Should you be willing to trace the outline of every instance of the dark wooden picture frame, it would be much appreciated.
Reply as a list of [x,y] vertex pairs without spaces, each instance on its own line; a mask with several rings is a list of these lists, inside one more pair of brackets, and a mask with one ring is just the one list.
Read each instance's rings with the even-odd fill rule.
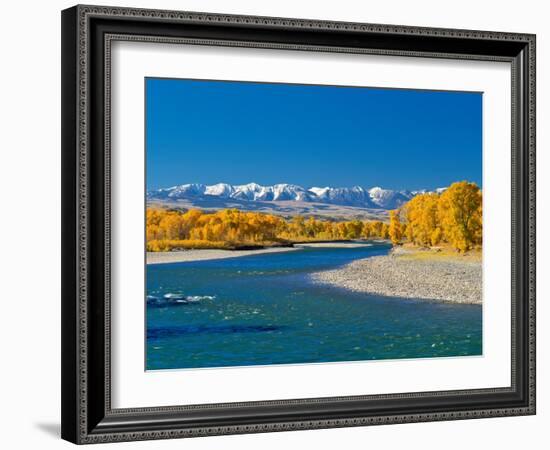
[[[89,443],[352,426],[535,414],[535,35],[521,34],[243,16],[89,6],[76,6],[62,12],[62,437],[74,443]],[[311,51],[357,53],[510,62],[512,67],[512,209],[511,213],[512,229],[512,370],[511,387],[411,394],[374,395],[129,409],[111,408],[110,294],[110,45],[115,39],[165,43],[187,42],[202,45],[237,46]]]

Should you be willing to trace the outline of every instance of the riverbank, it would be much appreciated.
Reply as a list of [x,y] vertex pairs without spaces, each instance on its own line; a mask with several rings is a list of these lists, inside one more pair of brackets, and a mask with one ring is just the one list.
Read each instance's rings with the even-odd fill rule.
[[435,300],[466,304],[482,304],[482,273],[481,254],[452,255],[444,251],[424,251],[416,249],[396,247],[388,256],[379,256],[356,261],[335,270],[319,272],[310,276],[315,282],[359,292],[395,297]]
[[287,252],[299,250],[299,248],[289,247],[272,247],[270,248],[264,248],[248,250],[232,250],[212,249],[186,250],[166,252],[147,252],[147,264],[158,264],[184,262],[199,261],[231,258],[268,253],[274,253]]
[[[356,248],[372,246],[373,244],[372,242],[352,241],[336,241],[332,242],[319,242],[297,243],[292,245],[296,248]],[[376,241],[379,242],[384,242],[382,241]]]
[[[373,243],[356,241],[323,241],[321,242],[310,242],[296,243],[285,246],[281,246],[247,249],[194,249],[163,252],[147,252],[147,264],[156,264],[199,261],[231,258],[254,255],[269,253],[276,253],[300,250],[306,248],[352,248],[363,247],[372,245]],[[385,242],[383,241],[372,241],[375,242]]]

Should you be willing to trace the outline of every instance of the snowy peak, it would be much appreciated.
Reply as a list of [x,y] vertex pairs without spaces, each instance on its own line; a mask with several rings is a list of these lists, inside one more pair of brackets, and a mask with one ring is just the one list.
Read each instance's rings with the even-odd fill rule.
[[152,193],[148,193],[148,198],[150,194],[154,194],[155,198],[178,198],[193,197],[197,196],[204,195],[206,191],[206,186],[202,184],[185,184],[164,189],[160,189]]
[[[224,199],[233,199],[248,202],[296,202],[317,203],[376,209],[388,210],[397,208],[408,201],[417,194],[427,192],[426,190],[418,191],[400,191],[384,189],[377,186],[369,189],[359,186],[355,186],[350,188],[316,187],[305,188],[294,184],[277,184],[270,186],[263,186],[256,183],[250,183],[242,185],[232,185],[225,183],[220,183],[212,185],[196,184],[181,185],[149,192],[147,195],[149,200],[191,200],[215,198]],[[439,188],[435,192],[442,193],[446,188]]]
[[204,193],[207,195],[218,196],[224,198],[229,198],[233,194],[234,190],[233,186],[225,183],[218,183],[218,184],[207,186]]
[[378,206],[383,209],[393,209],[397,208],[411,199],[414,195],[413,193],[406,191],[397,191],[384,189],[380,187],[373,187],[368,191],[369,195],[373,202]]
[[325,198],[328,196],[328,192],[329,192],[331,188],[329,187],[322,187],[324,188],[318,187],[313,187],[308,189],[308,191],[312,193],[319,198]]
[[273,201],[287,201],[291,200],[298,201],[311,201],[310,196],[307,192],[303,187],[291,184],[277,184],[272,187],[273,191]]

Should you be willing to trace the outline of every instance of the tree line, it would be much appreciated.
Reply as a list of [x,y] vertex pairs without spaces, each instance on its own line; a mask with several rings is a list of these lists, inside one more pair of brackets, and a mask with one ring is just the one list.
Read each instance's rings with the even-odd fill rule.
[[389,239],[389,224],[381,221],[339,221],[323,220],[312,217],[295,216],[288,220],[276,215],[262,213],[241,211],[236,209],[227,209],[214,212],[205,212],[194,209],[185,212],[148,207],[146,215],[146,231],[147,251],[168,251],[179,248],[232,248],[250,245],[271,245],[298,242],[368,238]]
[[390,212],[390,218],[389,233],[391,241],[395,244],[407,242],[426,247],[447,243],[457,250],[463,252],[467,251],[473,248],[480,248],[482,244],[482,191],[476,184],[463,181],[454,183],[441,194],[431,193],[417,195],[399,209]]
[[452,185],[442,194],[419,194],[400,208],[390,212],[389,222],[352,220],[338,221],[297,215],[288,220],[276,215],[228,209],[212,212],[205,212],[195,209],[184,212],[170,209],[148,208],[146,215],[146,233],[147,251],[165,251],[188,248],[232,248],[251,245],[271,245],[298,242],[379,238],[390,239],[396,245],[407,242],[423,246],[431,246],[446,242],[462,252],[481,244],[481,191],[474,183],[460,182]]

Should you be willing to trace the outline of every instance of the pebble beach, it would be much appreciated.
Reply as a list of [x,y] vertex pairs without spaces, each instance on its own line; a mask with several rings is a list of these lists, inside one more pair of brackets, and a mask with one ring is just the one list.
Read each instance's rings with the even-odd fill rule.
[[295,251],[300,249],[291,247],[273,247],[271,248],[249,250],[234,250],[212,249],[199,249],[165,252],[147,252],[147,258],[146,262],[148,265],[155,264],[161,264],[183,262],[188,262],[231,258],[268,253],[275,253]]
[[314,273],[311,277],[315,282],[354,291],[395,297],[442,301],[465,304],[482,304],[482,265],[481,260],[474,260],[458,256],[453,258],[407,258],[410,251],[400,248],[396,248],[388,255],[358,260],[338,269]]

